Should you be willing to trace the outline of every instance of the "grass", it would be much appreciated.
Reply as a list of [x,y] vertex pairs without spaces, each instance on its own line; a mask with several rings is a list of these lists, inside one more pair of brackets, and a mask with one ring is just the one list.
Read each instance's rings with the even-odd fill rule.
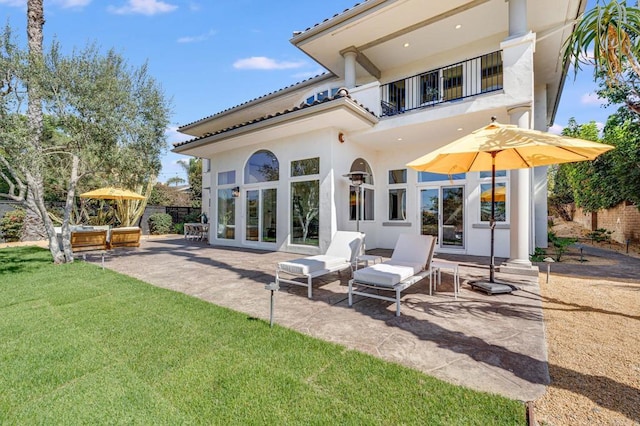
[[419,372],[289,330],[225,309],[183,294],[157,288],[140,281],[81,261],[59,266],[51,264],[48,251],[32,247],[0,249],[0,424],[379,424],[482,425],[525,424],[525,408],[520,402],[447,384]]

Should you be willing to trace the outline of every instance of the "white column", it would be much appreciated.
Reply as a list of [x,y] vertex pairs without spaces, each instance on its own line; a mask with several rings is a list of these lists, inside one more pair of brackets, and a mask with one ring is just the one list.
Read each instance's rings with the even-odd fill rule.
[[[507,268],[518,268],[529,269],[533,266],[529,259],[530,251],[529,252],[531,237],[531,179],[532,169],[525,168],[510,171],[510,257],[506,264],[501,267],[501,272],[505,272]],[[510,123],[522,128],[530,128],[530,121],[531,113],[529,108],[524,107],[510,110]]]
[[528,32],[527,21],[527,0],[508,0],[509,4],[509,37],[515,36],[519,36],[523,35]]
[[345,86],[349,89],[356,87],[356,64],[357,50],[348,50],[343,53],[345,70]]
[[[548,213],[548,183],[547,176],[548,166],[534,168],[533,183],[534,205],[534,236],[532,240],[532,251],[537,247],[544,248],[548,248],[548,227],[547,223]],[[534,122],[533,127],[535,130],[548,131],[547,118],[547,86],[542,84],[534,87],[534,94],[535,98],[534,105]]]

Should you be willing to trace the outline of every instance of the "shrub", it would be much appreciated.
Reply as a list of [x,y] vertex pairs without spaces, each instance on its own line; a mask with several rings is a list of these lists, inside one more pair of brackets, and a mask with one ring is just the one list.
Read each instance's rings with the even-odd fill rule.
[[599,228],[586,235],[592,240],[592,244],[594,242],[606,242],[611,243],[611,237],[612,231],[610,231],[604,228]]
[[171,215],[164,213],[155,213],[150,216],[148,220],[149,228],[151,234],[156,235],[167,234],[171,232],[172,228],[172,219]]
[[177,223],[175,224],[174,225],[174,232],[181,235],[184,234],[184,224],[182,223]]
[[552,231],[548,231],[548,240],[553,246],[555,253],[555,261],[560,263],[562,255],[568,251],[568,247],[576,242],[578,240],[575,238],[559,237]]
[[20,241],[25,215],[25,210],[17,209],[12,211],[6,212],[1,221],[0,222],[0,232],[3,237],[5,241],[10,242]]

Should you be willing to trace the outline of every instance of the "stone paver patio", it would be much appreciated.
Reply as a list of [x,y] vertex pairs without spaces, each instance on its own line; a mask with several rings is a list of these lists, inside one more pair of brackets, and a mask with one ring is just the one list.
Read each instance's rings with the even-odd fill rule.
[[[489,296],[471,289],[465,280],[488,277],[488,258],[437,256],[460,262],[462,289],[458,298],[454,300],[452,277],[443,271],[443,284],[434,295],[429,296],[427,279],[413,286],[404,294],[401,317],[395,317],[395,303],[356,296],[354,307],[349,309],[347,302],[348,272],[336,273],[314,280],[313,301],[306,298],[306,287],[283,285],[275,297],[274,323],[329,341],[416,369],[449,382],[525,401],[534,400],[542,395],[549,380],[541,303],[537,278],[497,274],[497,278],[513,283],[521,289],[511,294]],[[106,267],[140,279],[153,285],[185,293],[246,314],[269,321],[270,292],[263,287],[273,281],[277,262],[300,256],[288,253],[213,247],[204,242],[190,241],[176,237],[143,241],[140,249],[115,251],[106,257]],[[99,256],[92,256],[89,260],[99,262]],[[387,257],[390,251],[377,251]]]

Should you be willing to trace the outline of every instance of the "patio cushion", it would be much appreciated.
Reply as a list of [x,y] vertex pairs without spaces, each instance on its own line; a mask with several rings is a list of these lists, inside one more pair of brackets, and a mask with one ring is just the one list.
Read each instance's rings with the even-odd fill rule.
[[388,287],[392,287],[396,284],[419,273],[423,268],[422,263],[402,262],[390,260],[382,263],[377,264],[358,270],[354,271],[354,278],[355,282],[368,283]]
[[337,268],[348,263],[344,258],[324,255],[317,255],[308,257],[296,259],[285,262],[280,262],[278,265],[280,270],[297,275],[307,275],[324,270]]

